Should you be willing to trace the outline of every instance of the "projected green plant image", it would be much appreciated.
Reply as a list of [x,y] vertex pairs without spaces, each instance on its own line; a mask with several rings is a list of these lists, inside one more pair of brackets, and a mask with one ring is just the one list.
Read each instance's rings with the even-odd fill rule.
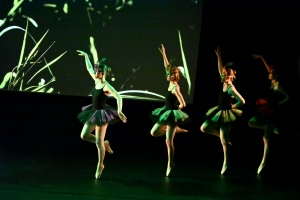
[[1,81],[0,89],[18,91],[51,93],[56,94],[83,96],[89,95],[93,86],[84,63],[76,51],[80,49],[88,53],[91,61],[95,63],[101,58],[106,57],[105,64],[112,68],[112,72],[107,79],[124,98],[157,101],[164,101],[165,89],[168,83],[165,78],[164,66],[158,48],[163,43],[168,50],[168,54],[173,61],[171,65],[183,66],[187,78],[180,80],[181,89],[187,103],[192,103],[196,70],[197,66],[202,10],[202,1],[154,0],[71,0],[67,1],[53,0],[21,0],[7,1],[1,0],[0,5],[0,75]]

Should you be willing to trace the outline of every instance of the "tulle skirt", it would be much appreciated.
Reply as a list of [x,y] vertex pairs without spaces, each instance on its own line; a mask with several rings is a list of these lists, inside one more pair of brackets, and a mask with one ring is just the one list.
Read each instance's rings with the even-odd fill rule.
[[206,114],[206,118],[210,120],[219,124],[230,124],[236,120],[236,119],[242,115],[242,110],[237,109],[223,110],[218,109],[218,106],[216,106],[208,110]]
[[92,105],[87,105],[89,106],[82,107],[82,112],[78,114],[77,119],[84,124],[87,123],[90,125],[97,125],[99,126],[106,123],[111,124],[113,124],[119,122],[120,120],[119,116],[116,109],[107,105],[106,105],[104,109],[101,109],[97,110],[93,109]]
[[151,112],[149,119],[150,118],[154,123],[169,124],[175,124],[179,125],[188,123],[190,121],[190,117],[187,114],[180,110],[167,110],[165,105],[164,107],[158,108]]
[[269,106],[268,101],[264,99],[258,99],[255,104],[256,108],[256,117],[261,121],[264,123],[271,123],[278,124],[282,119],[282,112],[279,106]]

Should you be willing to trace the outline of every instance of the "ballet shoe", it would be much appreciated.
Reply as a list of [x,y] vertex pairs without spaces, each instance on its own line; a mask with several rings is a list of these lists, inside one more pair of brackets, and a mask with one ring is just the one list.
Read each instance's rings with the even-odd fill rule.
[[175,164],[168,164],[167,170],[166,173],[167,178],[170,174],[172,170],[175,166]]
[[228,171],[228,165],[224,165],[222,166],[221,175],[225,174],[226,171]]
[[282,135],[279,130],[280,129],[276,128],[274,129],[274,133],[280,136],[282,136]]
[[177,127],[176,129],[176,133],[187,133],[188,131],[188,130],[180,128],[181,127]]
[[99,164],[97,167],[96,174],[95,172],[95,177],[96,179],[100,179],[102,172],[104,168],[104,167],[103,163],[99,168]]
[[105,142],[104,140],[104,145],[107,152],[111,154],[113,154],[113,150],[111,148],[108,140],[106,140]]
[[260,164],[260,165],[257,171],[257,174],[260,174],[265,166],[265,164]]

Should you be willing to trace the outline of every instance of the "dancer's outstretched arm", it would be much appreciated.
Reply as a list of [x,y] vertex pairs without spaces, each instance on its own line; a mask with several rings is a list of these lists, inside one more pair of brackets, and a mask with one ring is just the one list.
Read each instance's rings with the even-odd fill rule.
[[229,91],[230,95],[232,95],[237,101],[237,103],[233,105],[232,106],[233,110],[235,108],[237,108],[245,104],[245,100],[244,99],[238,92],[233,85],[229,88],[228,93]]
[[215,50],[215,52],[218,58],[218,70],[221,77],[225,76],[224,75],[223,70],[224,72],[224,67],[222,61],[221,55],[221,51],[218,45],[217,50]]
[[253,54],[253,58],[255,59],[259,59],[260,58],[264,64],[269,74],[270,72],[271,74],[271,68],[267,63],[264,58],[260,55]]
[[84,56],[85,57],[85,61],[87,69],[89,73],[94,80],[96,80],[95,75],[94,68],[93,70],[93,65],[91,63],[87,53],[84,52],[80,50],[77,50],[77,53],[78,51],[80,56]]
[[164,63],[165,69],[167,72],[167,68],[168,68],[170,64],[166,55],[165,49],[163,44],[161,44],[161,48],[162,49],[158,48],[161,53],[162,54]]
[[126,123],[127,119],[125,115],[122,112],[122,104],[123,106],[122,98],[116,90],[108,83],[104,86],[103,90],[108,92],[117,100],[118,114],[121,120],[125,123]]

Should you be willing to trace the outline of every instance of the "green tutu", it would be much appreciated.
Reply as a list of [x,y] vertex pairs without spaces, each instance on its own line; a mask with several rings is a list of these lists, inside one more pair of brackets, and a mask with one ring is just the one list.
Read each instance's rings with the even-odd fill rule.
[[155,123],[168,124],[175,124],[179,125],[188,123],[190,121],[190,117],[187,114],[180,110],[167,110],[165,105],[164,107],[158,108],[152,111],[149,118]]
[[216,122],[220,124],[227,123],[231,123],[235,121],[236,119],[242,115],[242,110],[237,109],[223,110],[218,109],[218,106],[216,106],[208,110],[206,114],[206,118],[210,119],[211,121]]

